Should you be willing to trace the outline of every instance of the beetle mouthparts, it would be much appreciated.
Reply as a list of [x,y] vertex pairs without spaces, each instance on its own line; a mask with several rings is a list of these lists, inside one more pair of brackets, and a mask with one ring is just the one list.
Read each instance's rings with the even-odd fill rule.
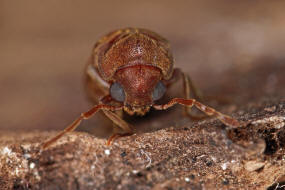
[[148,111],[149,113],[150,107],[149,105],[145,106],[137,106],[127,105],[123,107],[124,111],[131,115],[137,115],[142,116],[146,114]]

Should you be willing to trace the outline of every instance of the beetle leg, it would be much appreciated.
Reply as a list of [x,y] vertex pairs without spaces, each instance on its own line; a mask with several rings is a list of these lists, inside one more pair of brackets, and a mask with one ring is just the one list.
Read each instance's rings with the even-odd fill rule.
[[[109,145],[116,139],[120,137],[133,134],[133,129],[132,125],[131,125],[122,119],[123,118],[119,116],[122,115],[122,112],[118,114],[121,114],[119,115],[111,111],[107,110],[103,110],[103,113],[112,121],[115,126],[112,127],[114,127],[114,131],[112,136],[108,138],[107,145]],[[100,100],[100,103],[108,104],[109,103],[113,100],[110,95],[108,95],[104,97]],[[117,126],[125,132],[122,134],[116,131],[117,127]],[[121,111],[120,109],[119,111]]]
[[231,117],[221,113],[210,107],[202,104],[194,99],[188,99],[178,98],[174,98],[166,104],[160,105],[153,105],[154,108],[158,110],[164,110],[175,105],[176,104],[180,104],[186,106],[190,108],[193,106],[194,106],[209,116],[214,116],[218,119],[224,124],[233,128],[239,127],[241,124],[235,119]]
[[[190,95],[191,90],[192,90],[194,97],[200,101],[204,99],[203,98],[201,92],[196,88],[188,75],[181,71],[180,71],[182,75],[183,79],[184,91],[184,96],[186,99],[190,99],[191,98]],[[184,110],[186,111],[184,113],[192,119],[195,120],[200,120],[205,118],[208,116],[202,115],[195,115],[192,113],[191,112],[191,108],[187,106],[186,106]]]
[[113,143],[111,142],[113,142],[117,139],[121,137],[129,136],[133,134],[134,133],[126,133],[122,134],[118,133],[115,133],[109,137],[107,142],[106,145],[109,146]]
[[[133,131],[132,126],[128,123],[122,119],[123,112],[121,111],[123,110],[117,110],[121,112],[117,113],[115,113],[111,111],[107,110],[103,110],[103,112],[112,122],[118,126],[127,133],[132,133]],[[113,100],[110,95],[106,95],[108,96],[103,97],[100,101],[101,104],[110,104]]]
[[190,97],[190,92],[192,91],[194,96],[197,100],[202,101],[204,100],[203,96],[200,90],[197,88],[196,87],[193,83],[189,76],[190,75],[188,75],[181,71],[182,77],[183,75],[184,90],[184,94],[186,99],[189,99]]
[[122,106],[117,107],[115,106],[108,105],[102,104],[100,104],[95,106],[88,111],[83,113],[71,124],[67,127],[61,132],[56,135],[56,136],[45,142],[42,146],[43,149],[47,148],[49,146],[55,142],[60,138],[67,133],[72,131],[76,129],[82,121],[88,119],[94,115],[97,111],[102,110],[106,110],[111,111],[120,110],[124,107]]
[[133,127],[125,121],[122,119],[116,114],[112,112],[107,110],[103,110],[103,112],[109,119],[113,121],[116,126],[114,126],[114,128],[115,130],[117,126],[125,132],[122,134],[115,131],[113,135],[110,137],[109,138],[107,142],[107,145],[109,145],[116,139],[120,137],[129,135],[133,134]]

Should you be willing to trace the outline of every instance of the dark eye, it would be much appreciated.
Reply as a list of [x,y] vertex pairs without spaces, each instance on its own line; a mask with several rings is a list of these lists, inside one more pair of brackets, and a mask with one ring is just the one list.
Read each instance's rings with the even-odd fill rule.
[[120,102],[123,102],[125,99],[125,93],[123,87],[118,83],[116,82],[112,84],[110,88],[110,94],[112,98]]
[[155,101],[159,99],[163,96],[166,91],[166,88],[164,84],[160,81],[159,81],[155,87],[152,93],[153,102],[154,101]]

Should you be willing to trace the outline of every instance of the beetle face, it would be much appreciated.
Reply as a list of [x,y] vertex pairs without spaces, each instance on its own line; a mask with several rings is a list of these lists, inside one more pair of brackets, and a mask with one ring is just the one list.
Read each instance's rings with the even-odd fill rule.
[[132,115],[135,113],[139,115],[145,114],[149,109],[153,102],[161,98],[165,92],[165,88],[162,82],[160,81],[162,77],[161,71],[157,67],[146,65],[140,64],[119,69],[116,73],[114,78],[116,82],[113,83],[110,88],[110,94],[112,98],[120,102],[124,102],[125,107],[125,111]]

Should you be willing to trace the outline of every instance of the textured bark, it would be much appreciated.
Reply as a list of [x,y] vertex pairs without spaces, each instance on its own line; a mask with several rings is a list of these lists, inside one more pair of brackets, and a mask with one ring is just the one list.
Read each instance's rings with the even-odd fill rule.
[[[180,189],[284,189],[285,181],[285,95],[284,22],[285,18],[284,1],[188,1],[119,1],[43,1],[29,0],[31,1],[0,1],[0,64],[0,189],[40,189],[47,190],[84,189]],[[144,27],[158,33],[170,41],[176,66],[189,74],[194,83],[206,97],[203,103],[246,123],[244,127],[230,130],[215,118],[207,118],[201,121],[193,121],[181,114],[181,107],[177,106],[169,110],[152,113],[142,118],[127,118],[136,128],[136,135],[120,138],[111,146],[105,146],[112,124],[100,115],[82,123],[78,130],[65,136],[46,150],[40,151],[40,144],[61,130],[81,113],[93,106],[86,101],[82,81],[84,67],[95,41],[101,36],[115,29],[129,27]],[[182,97],[182,84],[180,80],[171,90],[171,97]]]
[[204,188],[211,189],[221,188],[230,189],[263,189],[269,187],[273,189],[284,184],[285,166],[284,152],[285,132],[285,102],[277,102],[266,106],[255,108],[253,113],[245,113],[237,117],[241,120],[248,122],[247,126],[233,130],[228,130],[216,120],[212,119],[179,127],[171,127],[153,132],[146,133],[120,138],[112,146],[105,146],[106,140],[95,138],[91,134],[75,132],[66,136],[46,150],[40,152],[39,145],[44,139],[55,134],[51,132],[23,133],[20,138],[18,134],[8,133],[1,137],[1,149],[0,153],[1,169],[0,173],[1,179],[1,189],[60,189],[200,189]]

